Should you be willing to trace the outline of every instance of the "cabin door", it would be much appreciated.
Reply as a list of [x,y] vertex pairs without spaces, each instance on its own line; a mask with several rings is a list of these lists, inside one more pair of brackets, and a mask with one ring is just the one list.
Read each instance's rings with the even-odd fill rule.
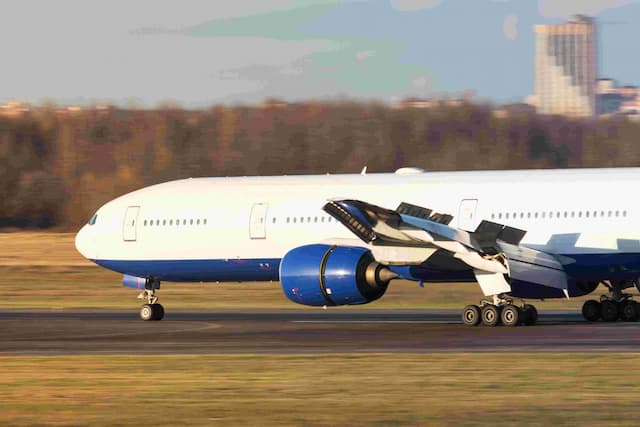
[[137,218],[140,207],[138,206],[131,206],[127,208],[125,215],[123,227],[123,241],[136,241],[136,226]]
[[476,211],[478,200],[476,199],[463,199],[460,204],[459,210],[458,223],[458,227],[464,230],[471,231],[475,230],[476,224]]
[[264,203],[255,203],[252,207],[251,211],[249,233],[251,239],[266,239],[266,225],[268,205]]

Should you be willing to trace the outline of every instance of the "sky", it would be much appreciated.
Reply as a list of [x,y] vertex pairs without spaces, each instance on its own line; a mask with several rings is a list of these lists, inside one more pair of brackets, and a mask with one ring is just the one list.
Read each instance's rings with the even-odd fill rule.
[[472,89],[478,98],[498,102],[518,102],[533,91],[534,45],[533,24],[560,23],[574,13],[593,15],[598,20],[599,76],[614,78],[621,84],[640,84],[640,0],[250,0],[137,0],[133,1],[61,0],[5,0],[0,3],[0,103],[15,100],[66,105],[106,103],[152,107],[169,101],[191,109],[217,104],[259,103],[269,96],[294,101],[313,99],[357,99],[393,102],[406,97],[432,97],[455,96]]

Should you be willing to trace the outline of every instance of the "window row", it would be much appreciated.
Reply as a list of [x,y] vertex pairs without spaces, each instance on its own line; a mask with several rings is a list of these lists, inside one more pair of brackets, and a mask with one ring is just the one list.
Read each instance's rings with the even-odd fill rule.
[[[287,224],[292,223],[323,223],[336,222],[336,220],[331,217],[320,216],[320,217],[317,216],[313,217],[309,216],[305,217],[303,215],[299,217],[286,217],[285,221]],[[277,222],[275,217],[271,220],[274,224]]]
[[491,213],[491,219],[538,219],[571,218],[596,218],[627,217],[627,210],[622,211],[618,210],[614,211],[610,210],[606,211],[601,210],[601,211],[594,210],[592,211],[563,211],[521,212]]
[[176,219],[175,221],[172,219],[168,219],[158,220],[160,219],[152,220],[148,220],[144,219],[143,226],[173,226],[173,225],[177,226],[184,225],[182,226],[191,225],[207,225],[207,219]]

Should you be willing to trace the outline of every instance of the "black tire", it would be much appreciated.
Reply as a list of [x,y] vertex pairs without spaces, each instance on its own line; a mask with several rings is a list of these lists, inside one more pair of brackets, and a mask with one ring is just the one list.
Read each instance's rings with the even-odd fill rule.
[[523,324],[527,325],[528,326],[535,325],[537,322],[538,318],[538,314],[537,310],[535,306],[530,304],[525,304],[523,307],[523,313],[524,311],[523,320]]
[[602,311],[600,302],[593,300],[587,300],[583,305],[582,310],[582,314],[585,320],[590,322],[594,322],[600,319]]
[[153,320],[157,320],[158,321],[163,319],[165,313],[162,305],[158,303],[152,305],[152,307],[154,312],[153,316]]
[[617,302],[606,300],[601,303],[601,316],[604,321],[608,322],[612,322],[617,320],[619,311]]
[[500,322],[501,318],[500,311],[498,307],[492,304],[488,304],[483,307],[481,311],[481,315],[482,323],[486,326],[497,326]]
[[154,320],[155,309],[154,311],[153,306],[154,305],[149,304],[145,304],[141,307],[140,312],[140,318],[144,321],[149,321]]
[[470,326],[477,326],[481,321],[481,315],[480,308],[476,305],[468,305],[463,309],[462,316],[462,320],[465,325]]
[[638,320],[638,302],[631,300],[626,300],[620,304],[619,309],[619,315],[621,320],[629,322]]
[[501,320],[504,325],[509,327],[513,327],[518,326],[523,316],[520,310],[516,305],[508,304],[502,308],[501,316]]

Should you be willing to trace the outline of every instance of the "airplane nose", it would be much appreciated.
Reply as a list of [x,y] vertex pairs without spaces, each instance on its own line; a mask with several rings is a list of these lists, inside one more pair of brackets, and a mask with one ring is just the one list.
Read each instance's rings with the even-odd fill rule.
[[96,259],[95,258],[93,239],[87,225],[84,225],[77,234],[75,240],[75,245],[77,250],[81,255],[90,260]]

